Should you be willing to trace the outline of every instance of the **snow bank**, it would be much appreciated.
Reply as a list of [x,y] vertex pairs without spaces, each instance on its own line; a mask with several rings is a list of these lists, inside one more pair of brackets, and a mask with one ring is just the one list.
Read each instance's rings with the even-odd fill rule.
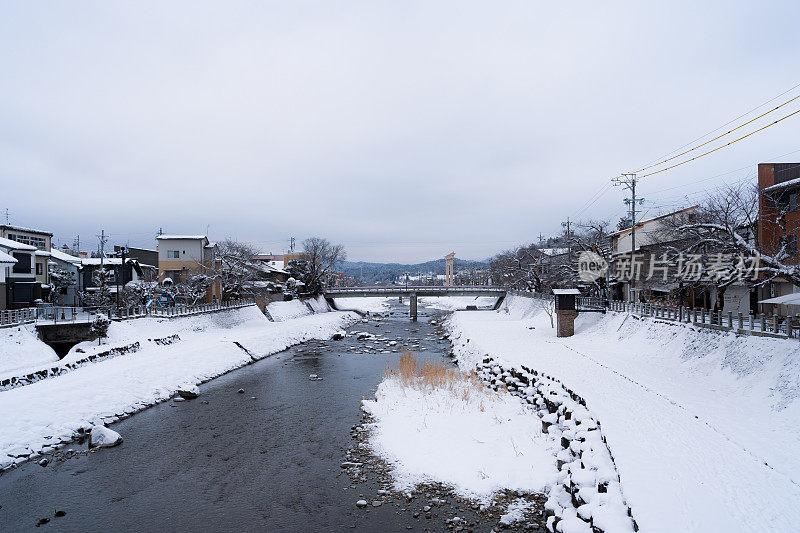
[[39,340],[34,325],[29,324],[19,326],[0,328],[0,375],[12,373],[20,369],[54,362],[59,360],[57,354],[46,344]]
[[408,490],[421,483],[437,481],[452,486],[459,495],[488,502],[493,493],[504,488],[515,490],[538,492],[555,480],[557,472],[552,441],[542,434],[540,421],[524,403],[509,394],[473,389],[466,392],[463,382],[451,390],[447,387],[414,387],[405,385],[396,377],[389,377],[378,386],[374,400],[363,400],[362,407],[374,420],[369,441],[374,451],[386,459],[392,466],[395,485],[400,490]]
[[460,366],[469,369],[488,355],[509,369],[526,366],[555,377],[585,399],[588,408],[600,423],[620,476],[622,490],[641,531],[792,531],[800,521],[800,433],[800,344],[794,341],[711,332],[617,313],[580,315],[574,337],[558,339],[538,301],[511,295],[498,312],[457,313],[447,320]]
[[381,313],[386,311],[390,308],[389,298],[381,297],[354,297],[350,298],[341,298],[335,299],[336,307],[340,310],[353,310],[362,312]]
[[328,312],[330,310],[328,304],[322,296],[312,299],[305,300],[295,299],[288,301],[271,302],[266,308],[272,318],[277,322],[288,320],[310,315],[314,313]]
[[[0,468],[4,468],[31,456],[71,440],[79,428],[108,423],[173,396],[179,388],[203,382],[255,360],[311,339],[325,339],[360,318],[354,313],[325,313],[282,322],[269,322],[254,306],[245,308],[172,320],[141,319],[125,322],[117,333],[116,340],[137,338],[142,341],[139,351],[81,367],[68,373],[0,393],[0,420],[4,421],[0,433]],[[168,344],[147,343],[146,338],[163,336],[166,330],[180,332],[181,341]]]
[[[446,296],[441,297],[420,297],[418,302],[420,306],[432,309],[449,311],[464,310],[469,306],[475,306],[478,308],[491,309],[497,301],[497,297],[492,297]],[[408,304],[408,299],[403,300]]]

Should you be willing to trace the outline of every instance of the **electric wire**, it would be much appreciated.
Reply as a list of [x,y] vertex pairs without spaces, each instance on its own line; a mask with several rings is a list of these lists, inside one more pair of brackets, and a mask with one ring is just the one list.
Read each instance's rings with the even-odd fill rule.
[[747,134],[718,147],[686,160],[653,172],[648,173],[638,177],[639,179],[664,172],[693,161],[727,147],[738,142],[779,123],[799,113],[800,113],[800,109],[799,109],[783,117],[757,129]]
[[676,152],[683,149],[708,136],[736,122],[740,119],[748,115],[766,105],[770,103],[800,87],[800,83],[799,83],[776,96],[757,106],[709,132],[686,144],[675,149],[660,157],[653,159],[645,165],[649,165],[655,161],[671,155]]
[[713,142],[731,133],[744,127],[777,110],[800,98],[800,94],[774,108],[736,127],[701,144],[668,158],[653,164],[646,166],[634,171],[636,173],[661,165],[667,162],[678,158]]

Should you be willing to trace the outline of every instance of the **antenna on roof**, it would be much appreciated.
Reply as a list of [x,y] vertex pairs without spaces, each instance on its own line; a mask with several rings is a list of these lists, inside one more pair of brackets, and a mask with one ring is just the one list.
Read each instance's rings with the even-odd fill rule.
[[5,211],[5,221],[6,225],[9,225],[10,223],[10,216],[8,208],[6,208]]

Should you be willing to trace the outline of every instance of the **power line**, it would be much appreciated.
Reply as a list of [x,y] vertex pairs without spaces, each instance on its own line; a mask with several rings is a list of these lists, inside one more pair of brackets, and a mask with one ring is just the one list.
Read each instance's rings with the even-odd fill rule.
[[668,158],[653,164],[646,166],[635,171],[637,173],[663,164],[669,161],[673,160],[709,144],[739,129],[740,129],[777,110],[800,98],[800,95],[795,97],[772,109],[736,127],[701,144]]
[[777,124],[799,113],[800,113],[800,108],[790,114],[783,117],[769,124],[768,124],[732,141],[694,157],[656,171],[640,176],[642,178],[661,173],[672,169],[700,158],[727,147],[761,131]]
[[670,152],[647,163],[648,166],[654,161],[670,155],[689,146],[702,139],[724,128],[755,111],[800,87],[800,84],[798,84],[750,110],[726,123],[688,143]]
[[573,218],[576,218],[587,210],[591,207],[605,195],[612,187],[612,183],[606,182],[584,205],[583,207],[573,214]]

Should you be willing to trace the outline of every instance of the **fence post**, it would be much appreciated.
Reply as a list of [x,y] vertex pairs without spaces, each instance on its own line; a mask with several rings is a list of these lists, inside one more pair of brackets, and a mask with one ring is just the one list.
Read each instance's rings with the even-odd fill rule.
[[738,312],[738,329],[741,330],[743,329],[743,316],[741,312]]
[[733,317],[732,312],[729,311],[728,314],[729,329],[733,329]]
[[773,330],[776,334],[777,333],[779,332],[778,321],[778,315],[777,310],[775,310],[773,316]]

